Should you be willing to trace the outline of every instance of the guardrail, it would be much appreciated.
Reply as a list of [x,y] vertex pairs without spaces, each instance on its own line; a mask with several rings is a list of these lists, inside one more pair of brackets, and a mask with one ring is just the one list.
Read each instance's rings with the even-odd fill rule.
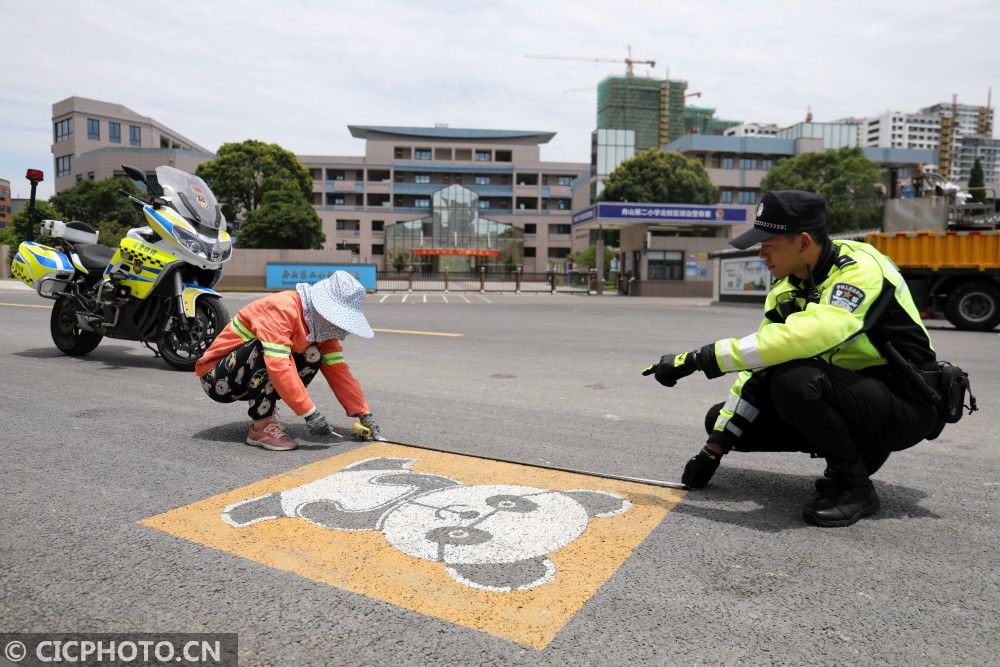
[[564,293],[586,293],[595,287],[595,274],[578,272],[560,273],[488,272],[484,270],[477,272],[377,272],[376,291],[422,291],[463,292]]

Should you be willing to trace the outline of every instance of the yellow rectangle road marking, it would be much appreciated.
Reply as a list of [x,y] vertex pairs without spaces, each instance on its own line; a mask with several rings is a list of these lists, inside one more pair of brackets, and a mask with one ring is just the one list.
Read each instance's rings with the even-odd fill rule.
[[425,450],[389,443],[374,443],[141,521],[144,525],[281,570],[538,649],[544,649],[572,617],[601,588],[684,495],[683,491]]

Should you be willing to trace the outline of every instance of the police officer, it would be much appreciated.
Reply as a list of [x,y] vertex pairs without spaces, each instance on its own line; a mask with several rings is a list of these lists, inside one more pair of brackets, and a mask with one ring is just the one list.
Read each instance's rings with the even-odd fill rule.
[[[757,331],[741,338],[724,338],[692,352],[665,355],[642,373],[671,388],[678,380],[699,370],[710,379],[736,372],[728,400],[712,407],[706,416],[707,445],[686,464],[681,480],[692,489],[707,486],[724,455],[731,451],[803,451],[827,460],[825,477],[816,481],[818,495],[804,507],[804,519],[818,526],[846,526],[878,511],[880,501],[869,478],[893,452],[914,445],[930,434],[937,424],[936,407],[915,380],[919,372],[937,369],[935,352],[905,282],[891,261],[869,244],[851,241],[830,241],[826,229],[824,198],[807,191],[766,191],[757,209],[754,227],[730,242],[735,248],[747,249],[760,242],[760,256],[775,279],[765,301],[764,317]],[[901,368],[902,359],[912,368]]]

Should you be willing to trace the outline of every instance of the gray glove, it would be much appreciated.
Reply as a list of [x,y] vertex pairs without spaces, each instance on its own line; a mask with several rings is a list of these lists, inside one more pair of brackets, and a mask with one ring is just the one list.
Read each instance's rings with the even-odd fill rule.
[[310,432],[317,435],[327,435],[331,433],[330,427],[325,417],[317,410],[305,417],[307,427]]
[[369,413],[359,417],[359,423],[355,424],[354,429],[355,435],[362,439],[366,440],[385,441],[381,434],[379,426],[373,415]]

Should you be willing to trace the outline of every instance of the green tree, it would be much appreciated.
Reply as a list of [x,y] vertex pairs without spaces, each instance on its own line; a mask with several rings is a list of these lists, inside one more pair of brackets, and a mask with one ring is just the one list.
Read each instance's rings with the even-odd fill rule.
[[[11,223],[0,230],[0,243],[9,246],[13,253],[26,237],[28,210],[27,206],[13,216]],[[63,220],[63,215],[53,205],[46,201],[40,199],[36,204],[36,209],[33,240],[44,243],[50,240],[39,236],[39,223],[45,219],[52,219]]]
[[844,148],[815,153],[806,153],[779,161],[761,181],[761,190],[782,190],[793,189],[813,192],[825,197],[827,224],[831,232],[878,227],[881,223],[882,210],[875,193],[875,185],[881,180],[879,168],[875,163],[865,157],[861,148]]
[[228,220],[234,220],[237,214],[249,215],[264,203],[266,192],[289,185],[299,191],[304,200],[309,201],[312,195],[312,180],[308,169],[300,163],[294,154],[278,145],[254,140],[221,145],[216,158],[200,165],[197,169],[197,175],[203,178],[223,205],[223,212]]
[[980,159],[976,158],[973,166],[971,170],[968,185],[969,191],[975,200],[981,203],[986,203],[987,198],[986,196],[984,174]]
[[630,202],[713,204],[718,202],[718,190],[712,183],[702,164],[696,160],[687,158],[678,152],[667,153],[655,148],[641,152],[620,164],[605,180],[605,187],[600,196],[600,201]]
[[128,194],[140,198],[146,197],[129,180],[122,178],[113,178],[100,181],[85,180],[53,196],[50,201],[65,216],[64,221],[80,220],[99,230],[99,243],[115,248],[130,228],[145,226],[146,222],[139,205],[129,199]]
[[260,206],[248,214],[242,226],[238,239],[238,246],[244,248],[315,249],[322,249],[325,238],[318,214],[303,196],[300,190],[293,183],[286,183],[280,186],[265,192]]
[[409,263],[409,256],[405,253],[397,253],[392,260],[392,266],[397,273],[401,273],[406,270]]
[[[592,245],[584,250],[573,255],[572,259],[578,270],[588,270],[596,267],[596,245]],[[605,246],[604,253],[604,273],[606,277],[610,271],[610,264],[615,254],[612,250]]]

